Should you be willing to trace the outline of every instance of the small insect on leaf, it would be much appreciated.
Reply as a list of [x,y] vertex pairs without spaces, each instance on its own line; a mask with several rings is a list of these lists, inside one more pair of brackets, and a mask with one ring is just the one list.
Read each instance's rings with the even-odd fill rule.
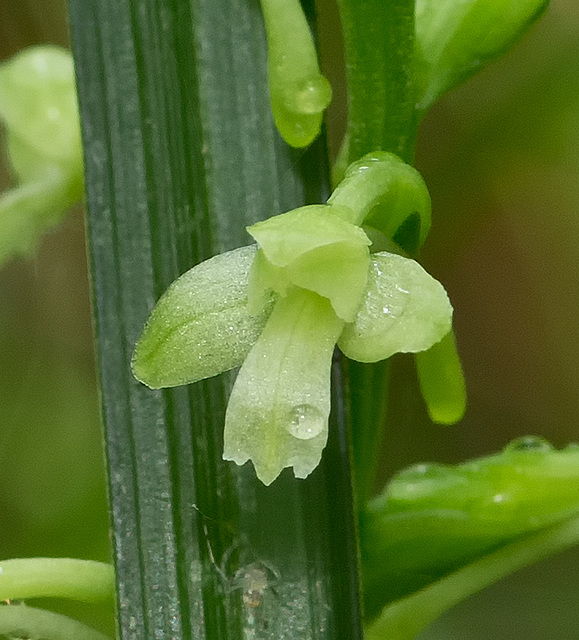
[[275,593],[275,583],[279,579],[279,575],[275,569],[270,565],[260,561],[239,569],[234,576],[232,583],[233,588],[238,588],[243,590],[242,598],[244,605],[252,609],[258,608],[263,602],[265,594],[268,589]]

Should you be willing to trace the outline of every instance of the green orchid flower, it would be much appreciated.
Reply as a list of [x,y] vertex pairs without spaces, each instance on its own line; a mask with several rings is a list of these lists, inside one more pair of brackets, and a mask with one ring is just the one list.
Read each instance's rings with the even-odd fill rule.
[[33,251],[40,236],[47,230],[61,222],[64,212],[82,199],[83,179],[82,150],[72,55],[66,50],[52,46],[28,48],[0,67],[0,122],[4,123],[6,150],[18,186],[0,196],[0,264],[12,256],[29,254]]
[[241,365],[226,411],[223,457],[240,465],[251,459],[260,480],[268,486],[285,467],[292,467],[296,476],[304,479],[319,463],[327,438],[330,403],[330,365],[336,343],[346,356],[364,362],[376,362],[399,352],[416,352],[428,349],[451,331],[452,308],[443,286],[425,272],[417,262],[396,253],[370,251],[372,243],[361,224],[365,223],[370,234],[391,239],[411,219],[415,237],[408,240],[417,245],[426,235],[430,222],[430,199],[419,173],[394,155],[380,152],[366,157],[354,164],[326,204],[301,207],[247,228],[257,244],[225,253],[199,264],[179,278],[159,300],[136,347],[132,363],[135,378],[153,388],[192,383]]

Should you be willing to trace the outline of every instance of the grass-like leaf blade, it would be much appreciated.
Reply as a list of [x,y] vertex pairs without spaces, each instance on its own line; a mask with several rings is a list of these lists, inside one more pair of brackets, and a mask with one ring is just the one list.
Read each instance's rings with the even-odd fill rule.
[[[232,378],[224,376],[191,387],[161,392],[148,390],[131,377],[129,362],[133,346],[156,299],[179,274],[206,257],[249,242],[244,226],[310,201],[324,201],[325,153],[319,145],[302,156],[286,148],[273,126],[268,99],[265,38],[258,2],[233,0],[97,1],[70,0],[71,22],[79,87],[87,179],[88,223],[98,357],[101,379],[116,568],[120,638],[246,638],[337,638],[360,638],[355,532],[343,410],[334,411],[333,434],[322,465],[305,481],[297,481],[286,472],[271,488],[262,487],[249,466],[238,468],[221,460],[224,409]],[[246,606],[242,596],[256,570],[271,578],[256,608]],[[333,393],[340,405],[339,384]]]

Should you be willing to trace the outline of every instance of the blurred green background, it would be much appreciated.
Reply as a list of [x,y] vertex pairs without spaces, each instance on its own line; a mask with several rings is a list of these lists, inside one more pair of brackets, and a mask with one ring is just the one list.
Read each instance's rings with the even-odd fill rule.
[[[433,228],[421,258],[428,270],[445,283],[455,307],[455,325],[468,384],[469,409],[461,425],[441,429],[429,422],[416,387],[413,359],[401,357],[396,361],[390,412],[390,433],[384,451],[381,483],[400,467],[419,461],[453,462],[498,450],[515,436],[541,434],[558,446],[579,439],[579,132],[579,4],[574,0],[553,0],[547,15],[509,54],[440,102],[422,125],[416,162],[430,188],[433,201]],[[93,354],[82,211],[77,210],[54,232],[46,236],[33,260],[14,259],[0,271],[0,530],[0,558],[40,555],[69,556],[105,560],[109,558],[105,489]],[[579,551],[572,551],[526,570],[469,600],[442,618],[422,636],[424,640],[476,640],[500,638],[551,640],[579,638]],[[66,7],[62,0],[2,0],[0,7],[0,59],[7,58],[25,46],[38,43],[67,44]],[[0,187],[9,184],[6,171],[0,174]]]

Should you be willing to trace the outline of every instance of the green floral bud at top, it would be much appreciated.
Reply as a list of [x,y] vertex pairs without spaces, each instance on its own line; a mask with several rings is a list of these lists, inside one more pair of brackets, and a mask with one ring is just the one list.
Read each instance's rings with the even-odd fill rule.
[[[375,207],[368,202],[385,207],[380,214],[382,228],[393,228],[386,210],[388,201],[399,225],[415,211],[415,203],[425,204],[424,194],[409,194],[405,205],[395,198],[381,197],[375,190],[358,200],[353,190],[357,179],[351,179],[343,193],[343,203],[307,206],[274,217],[247,228],[258,244],[208,259],[179,278],[161,299],[152,314],[135,349],[132,365],[136,378],[154,388],[193,382],[241,365],[225,415],[224,458],[242,464],[251,460],[261,481],[268,485],[287,467],[293,467],[296,477],[305,477],[317,466],[327,440],[330,405],[330,372],[332,353],[337,342],[349,357],[371,363],[398,352],[415,352],[430,347],[450,331],[452,308],[442,286],[412,260],[394,254],[369,252],[370,239],[358,225]],[[386,189],[398,184],[396,180],[383,180]]]
[[579,447],[572,445],[562,450],[556,450],[545,440],[533,436],[516,439],[500,453],[453,466],[430,464],[415,465],[397,474],[386,487],[383,493],[369,503],[361,519],[361,532],[363,563],[368,593],[373,593],[368,609],[370,616],[388,602],[406,595],[455,570],[485,553],[520,536],[555,524],[579,513]]
[[332,93],[330,84],[320,71],[313,39],[299,0],[261,0],[268,42],[268,65],[271,105],[276,126],[284,140],[293,147],[306,147],[319,135],[323,113],[331,101]]
[[0,262],[13,255],[29,253],[33,250],[40,235],[46,230],[58,223],[67,209],[82,198],[82,151],[72,56],[66,51],[57,47],[31,47],[0,66],[0,120],[5,128],[5,138],[9,161],[19,185],[0,197]]
[[416,43],[418,59],[417,76],[420,89],[418,107],[423,111],[429,108],[440,95],[457,85],[478,71],[487,63],[502,54],[544,11],[549,4],[548,0],[416,0]]

